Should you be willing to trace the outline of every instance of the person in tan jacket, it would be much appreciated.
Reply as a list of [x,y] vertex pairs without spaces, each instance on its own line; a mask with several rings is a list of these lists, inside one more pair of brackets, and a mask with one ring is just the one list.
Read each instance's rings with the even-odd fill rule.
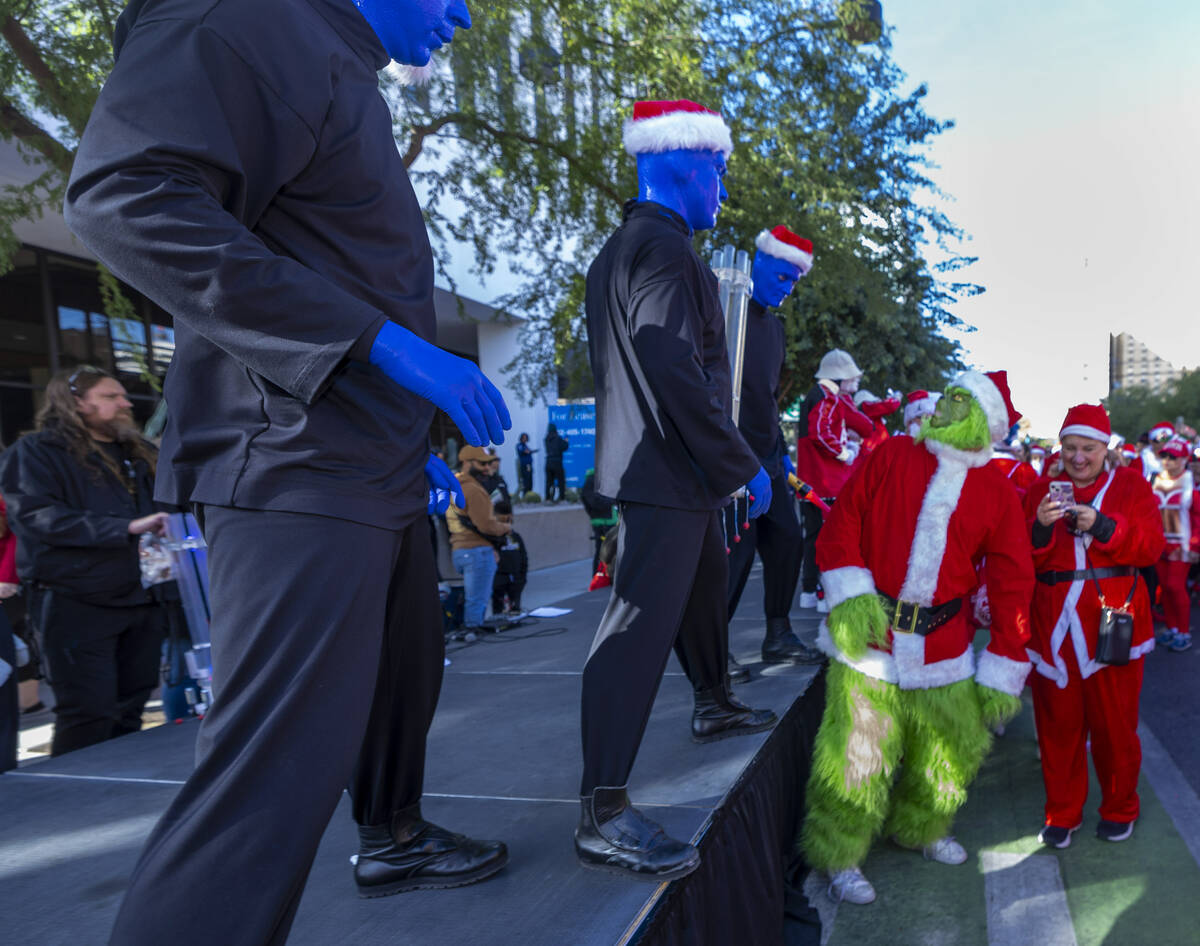
[[511,524],[499,521],[494,514],[491,498],[480,482],[491,470],[490,463],[495,459],[482,448],[467,445],[459,453],[460,468],[456,476],[461,485],[466,503],[465,511],[450,505],[446,516],[453,563],[464,579],[464,626],[469,629],[481,627],[491,594],[498,558],[491,536],[498,538],[511,532]]

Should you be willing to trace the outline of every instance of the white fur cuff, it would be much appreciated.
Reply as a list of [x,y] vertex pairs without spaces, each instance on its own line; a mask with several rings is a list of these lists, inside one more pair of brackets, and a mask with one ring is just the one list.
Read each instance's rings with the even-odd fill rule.
[[876,594],[876,589],[872,574],[868,568],[853,566],[848,566],[821,572],[820,581],[825,591],[826,601],[831,609],[851,598],[867,594]]
[[989,650],[985,650],[981,655],[975,675],[976,683],[1013,696],[1019,696],[1023,689],[1031,666],[1028,661],[1020,661],[1001,656]]

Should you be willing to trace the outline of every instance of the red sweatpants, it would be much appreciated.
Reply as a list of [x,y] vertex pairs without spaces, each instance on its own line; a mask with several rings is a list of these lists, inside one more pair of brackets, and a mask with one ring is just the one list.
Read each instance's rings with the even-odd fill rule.
[[1160,560],[1156,566],[1161,592],[1163,609],[1167,627],[1176,629],[1181,633],[1190,633],[1190,603],[1186,585],[1190,564],[1186,561],[1176,561]]
[[1092,758],[1101,788],[1100,818],[1121,823],[1134,821],[1139,815],[1137,784],[1141,760],[1140,742],[1136,732],[1144,663],[1142,657],[1122,666],[1108,666],[1084,680],[1080,677],[1075,653],[1069,636],[1060,650],[1069,670],[1069,682],[1063,690],[1035,670],[1031,675],[1037,731],[1046,796],[1045,823],[1070,829],[1081,823],[1088,792],[1086,741],[1090,734]]

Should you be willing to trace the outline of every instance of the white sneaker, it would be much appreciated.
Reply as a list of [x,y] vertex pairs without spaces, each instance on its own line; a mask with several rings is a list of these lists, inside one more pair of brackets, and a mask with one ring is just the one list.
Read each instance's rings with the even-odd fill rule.
[[852,867],[831,874],[828,895],[835,903],[846,902],[857,904],[868,904],[876,900],[876,893],[873,887],[858,867]]
[[812,609],[818,607],[818,599],[815,593],[802,592],[800,596],[799,607],[803,609]]
[[923,854],[926,859],[949,865],[961,865],[969,858],[966,850],[951,836],[946,836],[931,843],[923,848]]
[[816,608],[819,613],[830,613],[830,607],[827,598],[823,597],[817,600]]

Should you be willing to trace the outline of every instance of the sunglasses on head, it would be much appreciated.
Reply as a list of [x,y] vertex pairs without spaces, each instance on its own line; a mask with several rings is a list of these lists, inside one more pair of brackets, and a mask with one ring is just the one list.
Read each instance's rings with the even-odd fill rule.
[[83,397],[75,385],[81,375],[92,374],[99,375],[105,373],[100,369],[90,365],[80,365],[67,379],[67,385],[72,394],[77,397]]

